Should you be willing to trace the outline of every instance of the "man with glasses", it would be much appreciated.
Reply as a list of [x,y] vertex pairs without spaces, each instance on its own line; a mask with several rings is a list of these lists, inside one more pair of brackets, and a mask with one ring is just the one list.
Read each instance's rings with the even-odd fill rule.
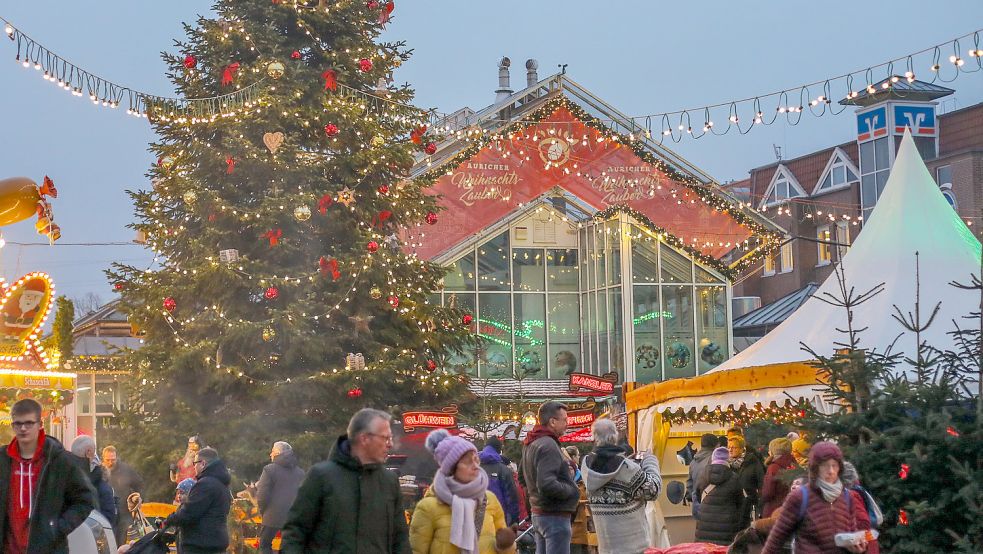
[[95,492],[87,477],[72,459],[72,455],[54,438],[46,436],[42,427],[42,406],[32,399],[22,399],[11,407],[11,426],[16,436],[0,456],[0,535],[2,539],[1,551],[7,554],[45,553],[64,554],[68,552],[67,536],[84,522],[97,505]]
[[390,416],[384,411],[366,408],[356,413],[349,422],[347,434],[339,437],[328,460],[312,467],[299,490],[282,532],[281,552],[285,554],[318,553],[407,554],[411,552],[406,521],[401,505],[398,477],[384,467],[393,439]]
[[231,493],[229,488],[231,476],[224,462],[220,459],[216,450],[212,448],[204,448],[197,452],[193,465],[196,471],[197,478],[188,495],[177,511],[167,518],[164,526],[177,526],[180,531],[179,545],[181,554],[218,554],[226,552],[230,543],[227,522],[231,506]]

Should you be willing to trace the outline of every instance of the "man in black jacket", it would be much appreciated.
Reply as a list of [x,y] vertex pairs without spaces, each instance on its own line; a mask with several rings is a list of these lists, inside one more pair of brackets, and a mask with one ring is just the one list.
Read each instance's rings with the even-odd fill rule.
[[138,493],[142,490],[142,480],[136,470],[119,459],[117,448],[111,445],[102,449],[102,464],[114,492],[117,508],[117,520],[114,529],[118,546],[125,544],[128,530],[132,522],[132,517],[128,508],[127,501],[131,494]]
[[227,525],[227,519],[231,506],[231,493],[229,487],[231,476],[224,463],[218,456],[217,451],[211,448],[204,448],[197,453],[194,465],[198,477],[188,496],[176,512],[167,518],[165,526],[177,526],[180,532],[181,553],[186,554],[218,554],[226,552],[230,543]]
[[741,529],[748,527],[751,522],[752,512],[758,509],[758,501],[760,497],[760,492],[763,485],[765,469],[762,458],[752,449],[748,449],[743,436],[733,435],[728,438],[728,448],[730,459],[729,464],[736,474],[744,496],[741,504],[739,525]]
[[33,399],[22,399],[11,407],[11,426],[16,436],[0,456],[0,550],[6,554],[68,554],[67,536],[85,521],[96,505],[96,494],[88,478],[58,441],[45,435],[42,426],[42,407]]
[[262,516],[262,527],[259,548],[261,554],[273,554],[272,544],[276,534],[280,532],[286,522],[288,512],[295,500],[305,473],[298,465],[297,458],[288,442],[278,441],[273,446],[270,455],[272,463],[265,466],[256,487],[256,498],[259,510]]
[[567,410],[564,404],[552,400],[541,405],[538,412],[538,424],[528,434],[524,442],[522,465],[531,507],[533,524],[535,528],[536,554],[569,554],[572,534],[571,519],[578,506],[580,493],[573,479],[573,473],[560,452],[559,438],[567,429]]
[[311,468],[299,491],[282,532],[281,554],[411,554],[407,524],[401,504],[398,476],[383,467],[393,440],[389,414],[375,409],[365,408],[356,413],[349,422],[347,435],[339,437],[328,461],[322,462]]

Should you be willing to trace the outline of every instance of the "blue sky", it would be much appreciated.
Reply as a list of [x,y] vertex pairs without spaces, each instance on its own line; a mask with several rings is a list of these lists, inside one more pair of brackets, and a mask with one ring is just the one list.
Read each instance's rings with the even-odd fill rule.
[[[395,76],[416,86],[418,104],[448,112],[463,106],[479,108],[491,103],[497,83],[497,62],[504,54],[512,59],[514,89],[525,83],[524,60],[538,58],[541,78],[555,71],[558,64],[567,64],[568,75],[626,114],[640,115],[743,98],[829,77],[899,56],[983,27],[983,2],[975,0],[810,3],[795,1],[586,2],[399,0],[386,39],[407,41],[416,54]],[[93,291],[107,301],[114,296],[101,271],[113,260],[148,264],[152,257],[138,246],[70,246],[66,243],[128,242],[134,234],[124,226],[133,219],[133,209],[123,190],[150,186],[144,175],[153,158],[146,149],[154,134],[146,123],[72,97],[14,63],[12,43],[0,39],[0,178],[24,175],[38,180],[45,174],[52,176],[61,194],[53,206],[66,246],[17,246],[13,242],[43,242],[28,221],[2,229],[8,244],[0,254],[0,274],[10,280],[35,269],[52,273],[59,293],[77,298]],[[149,92],[171,93],[158,52],[172,48],[172,39],[182,36],[181,23],[209,10],[207,1],[171,0],[164,2],[108,0],[99,3],[35,0],[0,4],[0,14],[57,53],[103,77]],[[782,147],[786,159],[852,138],[850,111],[836,117],[806,118],[797,126],[777,125],[740,134],[686,141],[672,148],[721,181],[744,177],[749,168],[774,161],[773,144]],[[950,86],[958,91],[944,108],[963,107],[983,101],[982,73],[962,76]]]

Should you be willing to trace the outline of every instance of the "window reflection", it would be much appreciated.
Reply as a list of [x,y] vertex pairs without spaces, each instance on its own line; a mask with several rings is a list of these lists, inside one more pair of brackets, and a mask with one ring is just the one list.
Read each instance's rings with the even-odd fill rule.
[[545,294],[540,294],[514,294],[515,326],[514,332],[515,338],[516,370],[522,375],[529,375],[541,378],[547,377],[546,370]]
[[478,290],[506,291],[510,289],[509,260],[509,242],[508,233],[506,232],[478,247]]
[[717,366],[726,359],[728,352],[727,337],[728,339],[727,326],[726,295],[725,287],[721,286],[697,287],[697,298],[699,314],[697,320],[699,363],[699,372],[703,373]]
[[695,376],[694,341],[693,287],[689,285],[662,286],[664,318],[664,326],[663,355],[665,359],[665,379]]
[[546,251],[547,253],[547,276],[548,288],[550,292],[559,291],[568,291],[575,292],[579,290],[578,273],[578,252],[574,249],[550,249]]
[[479,354],[479,375],[483,377],[504,377],[511,376],[512,362],[512,336],[510,294],[479,293],[478,330],[479,337],[483,339]]
[[545,290],[545,251],[541,249],[515,248],[512,255],[513,277],[515,284],[515,290],[540,292]]
[[662,246],[661,253],[662,281],[666,283],[692,283],[692,262],[687,258],[680,254],[670,247]]
[[473,251],[469,251],[469,253],[451,265],[448,272],[444,278],[444,289],[451,291],[473,291],[475,287],[475,264]]
[[648,383],[661,380],[662,376],[662,344],[660,332],[660,323],[663,312],[659,300],[659,286],[651,285],[634,285],[633,290],[634,299],[633,312],[633,321],[635,350],[634,354],[635,380],[640,383]]
[[548,308],[549,330],[548,334],[550,355],[552,359],[550,370],[550,378],[561,378],[571,373],[581,371],[579,342],[580,338],[580,317],[577,294],[549,294],[548,299]]

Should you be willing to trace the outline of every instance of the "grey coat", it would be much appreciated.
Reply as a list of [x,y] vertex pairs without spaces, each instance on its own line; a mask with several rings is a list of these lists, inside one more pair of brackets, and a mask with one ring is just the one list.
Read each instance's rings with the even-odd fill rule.
[[710,461],[713,448],[701,448],[694,457],[690,464],[688,476],[686,484],[686,494],[688,498],[692,503],[691,511],[693,516],[697,518],[700,504],[700,499],[696,493],[696,489],[695,484],[705,470]]
[[258,507],[263,519],[263,526],[280,529],[285,525],[288,513],[297,496],[297,492],[305,476],[305,472],[298,466],[298,462],[294,453],[290,451],[276,456],[271,464],[265,466],[257,486],[257,499]]

